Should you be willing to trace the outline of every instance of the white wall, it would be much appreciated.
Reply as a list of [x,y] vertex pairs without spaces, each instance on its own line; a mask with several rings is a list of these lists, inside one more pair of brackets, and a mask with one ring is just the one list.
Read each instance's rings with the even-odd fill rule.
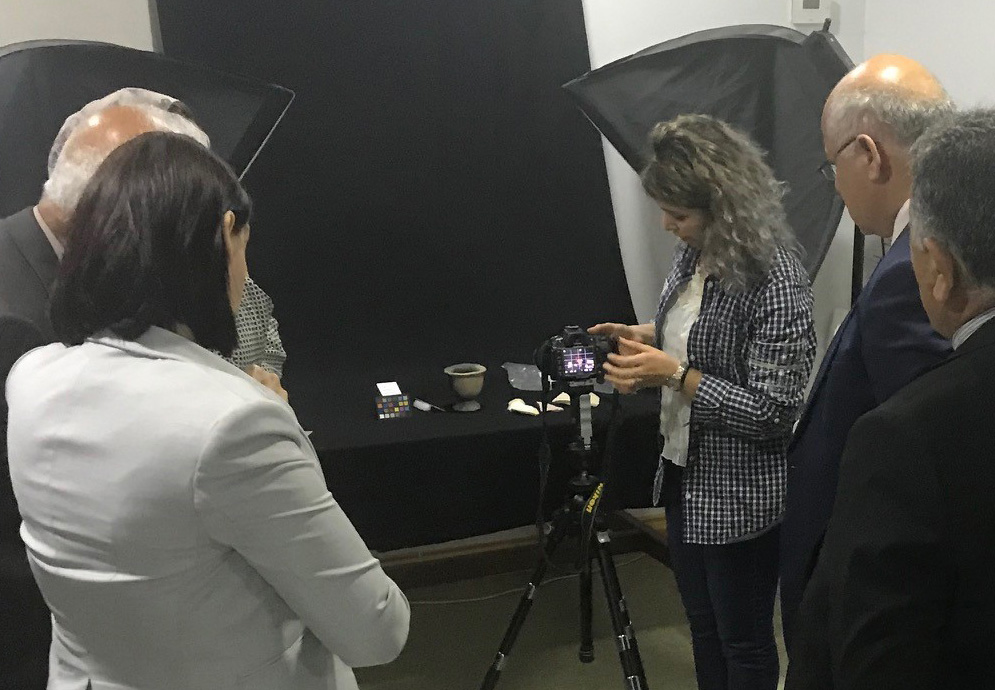
[[[598,67],[652,45],[696,31],[737,24],[770,24],[790,26],[790,2],[786,0],[715,0],[705,3],[682,0],[583,0],[592,67]],[[609,181],[626,272],[637,317],[644,322],[652,319],[663,280],[668,270],[674,241],[660,229],[658,209],[643,193],[635,173],[609,143],[604,142]],[[853,225],[844,220],[816,282],[816,322],[823,347],[833,324],[833,315],[848,308]],[[864,0],[844,0],[845,5],[836,7],[833,31],[853,59],[859,62],[863,55],[864,27]],[[819,27],[797,26],[803,33]]]
[[960,106],[995,105],[995,43],[991,30],[995,22],[995,4],[987,0],[958,0],[954,2],[938,0],[918,0],[911,2],[900,0],[872,0],[866,4],[866,55],[888,52],[899,53],[920,61],[937,76]]
[[0,46],[27,40],[56,38],[63,39],[96,40],[151,51],[153,44],[147,0],[0,0]]

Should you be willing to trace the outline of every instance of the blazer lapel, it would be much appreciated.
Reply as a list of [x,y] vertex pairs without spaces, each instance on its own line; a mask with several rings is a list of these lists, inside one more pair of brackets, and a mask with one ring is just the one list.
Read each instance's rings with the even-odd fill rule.
[[[864,293],[861,293],[838,328],[824,356],[792,439],[792,444],[800,435],[807,424],[810,411],[820,392],[821,387],[832,365],[841,343],[852,318],[853,318]],[[909,226],[906,226],[902,233],[889,250],[887,254],[878,262],[867,281],[868,285],[875,280],[877,274],[887,265],[891,263],[888,258],[891,254],[893,262],[902,253],[902,249],[908,245]],[[900,250],[893,254],[896,249]]]
[[822,385],[832,365],[841,343],[845,332],[848,327],[856,309],[855,305],[848,313],[837,329],[833,339],[823,358],[807,400],[805,404],[795,431],[792,437],[792,445],[801,434],[808,422],[811,409],[820,391]]
[[669,311],[682,287],[690,281],[696,268],[700,252],[681,242],[678,246],[676,258],[674,265],[664,284],[660,297],[654,321],[656,329],[656,336],[659,342],[661,336],[660,329],[664,315]]
[[51,297],[58,271],[59,262],[55,252],[35,217],[33,208],[29,207],[16,214],[9,219],[11,238],[30,266],[47,293]]

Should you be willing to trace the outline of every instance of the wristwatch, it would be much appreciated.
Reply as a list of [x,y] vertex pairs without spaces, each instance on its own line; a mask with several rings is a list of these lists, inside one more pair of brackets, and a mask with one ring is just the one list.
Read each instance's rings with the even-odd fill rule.
[[679,363],[677,368],[673,374],[666,380],[665,385],[669,388],[680,393],[685,378],[688,367],[688,363]]

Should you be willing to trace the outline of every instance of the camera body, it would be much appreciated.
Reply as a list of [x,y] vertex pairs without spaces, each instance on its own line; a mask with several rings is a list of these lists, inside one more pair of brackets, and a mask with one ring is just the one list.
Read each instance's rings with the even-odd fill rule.
[[582,382],[594,379],[600,383],[604,378],[604,364],[607,360],[609,353],[618,351],[617,338],[611,336],[593,335],[576,325],[566,325],[559,335],[554,336],[541,345],[536,352],[536,364],[542,373],[557,381]]

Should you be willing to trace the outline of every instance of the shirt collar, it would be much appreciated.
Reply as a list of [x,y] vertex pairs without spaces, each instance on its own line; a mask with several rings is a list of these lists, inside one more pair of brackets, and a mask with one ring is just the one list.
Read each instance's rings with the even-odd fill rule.
[[700,250],[693,248],[682,241],[679,241],[678,248],[679,253],[677,261],[679,279],[684,280],[689,279],[694,275],[700,255]]
[[[235,376],[244,380],[255,380],[247,373],[218,354],[202,347],[184,335],[152,325],[147,331],[134,340],[123,339],[108,330],[101,331],[87,338],[87,342],[94,343],[119,350],[134,356],[149,359],[163,359],[187,362]],[[266,395],[277,401],[284,402],[276,393],[264,386],[260,386]]]
[[902,207],[899,210],[894,223],[893,232],[891,238],[891,242],[894,243],[910,223],[910,200],[906,200]]
[[121,338],[108,330],[101,331],[87,338],[88,341],[127,352],[132,355],[153,359],[167,359],[190,362],[229,373],[243,372],[216,354],[195,343],[189,329],[185,329],[190,337],[156,326],[152,326],[135,340]]
[[952,345],[955,350],[961,346],[986,323],[995,317],[995,307],[980,314],[958,328],[951,339]]
[[43,218],[37,206],[32,209],[35,218],[52,247],[60,263],[64,253],[64,246],[56,237],[49,226]]

